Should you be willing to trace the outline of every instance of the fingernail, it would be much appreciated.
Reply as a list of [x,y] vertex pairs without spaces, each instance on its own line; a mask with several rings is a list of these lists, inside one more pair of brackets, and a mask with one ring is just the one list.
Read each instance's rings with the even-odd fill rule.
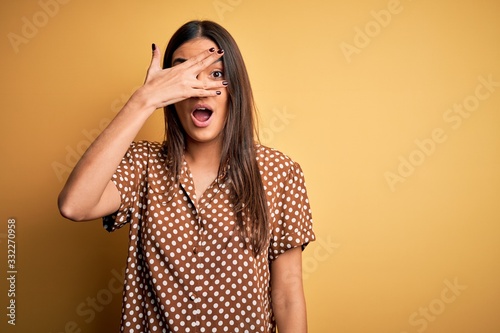
[[213,47],[208,50],[213,53],[215,50],[215,48]]
[[222,49],[220,49],[216,52],[219,54],[223,54],[224,52],[224,50]]
[[152,51],[154,52],[156,50],[156,46],[154,42],[152,45]]
[[229,85],[228,84],[228,81],[224,81],[221,83],[225,86]]
[[216,91],[217,96],[218,95],[221,95],[221,91]]

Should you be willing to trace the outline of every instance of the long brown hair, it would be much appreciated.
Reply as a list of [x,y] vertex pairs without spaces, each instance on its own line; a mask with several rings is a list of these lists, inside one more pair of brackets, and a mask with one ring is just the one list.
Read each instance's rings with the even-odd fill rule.
[[[174,51],[186,42],[192,39],[201,37],[209,39],[225,52],[222,58],[224,66],[225,79],[230,82],[227,88],[228,96],[228,114],[222,134],[222,152],[218,172],[220,177],[225,169],[231,187],[232,199],[237,225],[244,243],[251,248],[256,257],[267,246],[269,229],[266,198],[256,158],[254,134],[256,130],[255,123],[255,106],[249,78],[241,53],[235,41],[228,31],[218,24],[211,21],[190,21],[179,28],[171,38],[165,53],[163,68],[172,67],[172,58]],[[165,146],[169,170],[177,180],[181,169],[181,159],[185,145],[185,134],[173,104],[164,108],[166,135]]]

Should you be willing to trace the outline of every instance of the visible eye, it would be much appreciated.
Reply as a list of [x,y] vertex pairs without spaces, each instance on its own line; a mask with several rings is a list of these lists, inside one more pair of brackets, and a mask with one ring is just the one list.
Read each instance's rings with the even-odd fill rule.
[[217,79],[221,79],[224,78],[224,74],[223,71],[219,70],[214,70],[211,74],[211,76]]

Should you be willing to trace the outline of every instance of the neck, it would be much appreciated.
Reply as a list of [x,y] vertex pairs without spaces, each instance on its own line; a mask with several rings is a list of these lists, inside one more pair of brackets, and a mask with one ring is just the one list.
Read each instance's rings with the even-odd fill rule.
[[185,156],[188,163],[192,166],[202,166],[208,170],[218,170],[222,151],[222,144],[219,140],[215,140],[211,142],[203,143],[188,141],[186,147]]

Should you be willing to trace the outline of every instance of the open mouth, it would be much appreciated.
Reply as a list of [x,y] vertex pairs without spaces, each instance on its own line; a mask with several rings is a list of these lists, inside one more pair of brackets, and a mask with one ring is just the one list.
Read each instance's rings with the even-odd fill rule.
[[191,114],[192,119],[195,126],[200,127],[207,127],[210,123],[211,118],[213,114],[213,110],[207,105],[196,105],[194,109]]
[[192,114],[195,119],[201,122],[206,122],[211,116],[213,112],[213,111],[205,107],[199,107],[194,110]]

